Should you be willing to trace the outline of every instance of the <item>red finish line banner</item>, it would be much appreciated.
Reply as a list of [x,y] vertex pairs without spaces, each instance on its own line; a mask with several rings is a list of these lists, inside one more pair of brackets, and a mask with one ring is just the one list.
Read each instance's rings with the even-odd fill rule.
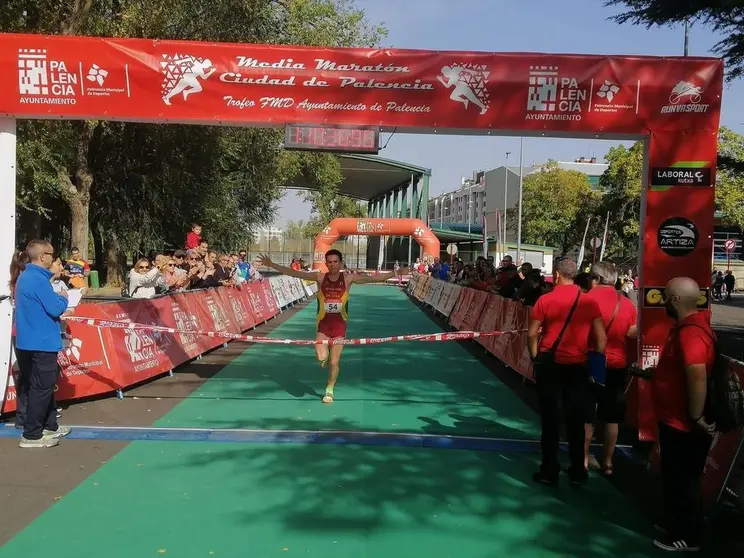
[[382,49],[345,49],[98,38],[0,34],[0,70],[7,81],[0,93],[0,115],[30,118],[92,118],[162,122],[233,123],[280,126],[286,123],[369,125],[395,127],[637,134],[648,135],[650,130],[704,129],[719,121],[724,64],[718,59],[447,52]]
[[207,337],[228,340],[244,341],[249,343],[291,345],[300,346],[331,345],[365,345],[384,344],[403,341],[416,342],[441,342],[477,339],[481,338],[513,335],[525,332],[527,330],[499,331],[465,331],[422,334],[411,334],[373,338],[347,339],[343,338],[325,339],[298,339],[278,338],[217,331],[192,331],[163,326],[107,320],[97,318],[78,316],[72,316],[64,318],[66,322],[86,325],[98,328],[114,330],[133,330],[171,334],[185,334],[197,337]]

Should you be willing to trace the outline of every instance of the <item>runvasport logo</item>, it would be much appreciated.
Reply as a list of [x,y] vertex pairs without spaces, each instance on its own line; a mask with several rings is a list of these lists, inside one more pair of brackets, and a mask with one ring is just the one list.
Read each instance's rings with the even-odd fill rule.
[[669,98],[669,105],[661,107],[661,114],[690,113],[707,113],[709,109],[710,105],[701,102],[705,91],[704,87],[688,81],[683,80],[678,82],[671,92]]

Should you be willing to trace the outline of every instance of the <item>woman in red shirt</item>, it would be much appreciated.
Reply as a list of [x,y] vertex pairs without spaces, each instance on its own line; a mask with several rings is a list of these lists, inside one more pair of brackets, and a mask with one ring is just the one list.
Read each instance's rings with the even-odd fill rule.
[[[625,393],[629,361],[627,353],[627,340],[637,338],[637,311],[633,303],[614,287],[617,281],[617,271],[612,263],[600,262],[592,265],[590,276],[591,286],[587,296],[596,301],[601,313],[607,337],[606,350],[606,374],[604,386],[596,386],[597,407],[596,420],[605,424],[604,444],[602,462],[600,466],[603,475],[610,476],[613,471],[612,461],[619,431],[619,423],[625,419]],[[586,430],[586,441],[585,452],[588,464],[590,456],[589,452],[593,433],[593,425],[588,424]]]

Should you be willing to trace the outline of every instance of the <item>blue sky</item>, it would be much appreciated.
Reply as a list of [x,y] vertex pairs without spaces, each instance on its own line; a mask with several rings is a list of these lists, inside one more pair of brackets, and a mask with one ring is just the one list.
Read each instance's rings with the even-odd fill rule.
[[[507,52],[527,52],[646,55],[683,55],[683,27],[650,30],[630,25],[619,25],[607,19],[614,11],[604,7],[602,0],[460,0],[356,0],[356,5],[366,10],[370,20],[383,22],[389,31],[384,47]],[[397,133],[380,155],[386,158],[404,161],[432,169],[430,192],[434,195],[457,188],[462,176],[470,176],[473,170],[494,168],[503,164],[506,152],[511,151],[510,161],[516,165],[519,152],[519,138],[408,135]],[[525,139],[524,158],[525,164],[553,159],[572,161],[578,157],[596,155],[601,160],[610,147],[618,143],[592,140],[538,139]],[[744,79],[725,86],[721,123],[739,133],[744,133]],[[692,26],[690,45],[690,56],[712,56],[711,49],[718,39],[710,30],[701,26]],[[308,205],[303,205],[294,192],[288,192],[281,205],[276,224],[283,225],[287,220],[308,219]]]

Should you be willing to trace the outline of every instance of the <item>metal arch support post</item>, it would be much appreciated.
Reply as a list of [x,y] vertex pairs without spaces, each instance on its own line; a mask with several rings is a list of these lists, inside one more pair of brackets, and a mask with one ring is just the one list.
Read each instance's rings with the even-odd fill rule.
[[522,259],[521,251],[522,223],[523,199],[523,168],[524,138],[520,138],[520,155],[519,164],[520,168],[519,175],[519,187],[518,210],[517,237],[517,244],[516,261],[517,265],[521,265],[521,257]]
[[[415,218],[414,214],[415,192],[415,178],[413,174],[411,174],[410,185],[405,190],[406,206],[409,213],[408,217]],[[409,268],[412,264],[412,245],[413,239],[411,235],[408,236],[408,253],[407,255]]]
[[3,278],[0,282],[0,336],[0,409],[5,400],[12,355],[11,342],[12,320],[12,307],[10,298],[9,279],[9,265],[15,250],[16,161],[17,146],[16,125],[16,119],[0,119],[0,209],[0,263],[4,272]]

